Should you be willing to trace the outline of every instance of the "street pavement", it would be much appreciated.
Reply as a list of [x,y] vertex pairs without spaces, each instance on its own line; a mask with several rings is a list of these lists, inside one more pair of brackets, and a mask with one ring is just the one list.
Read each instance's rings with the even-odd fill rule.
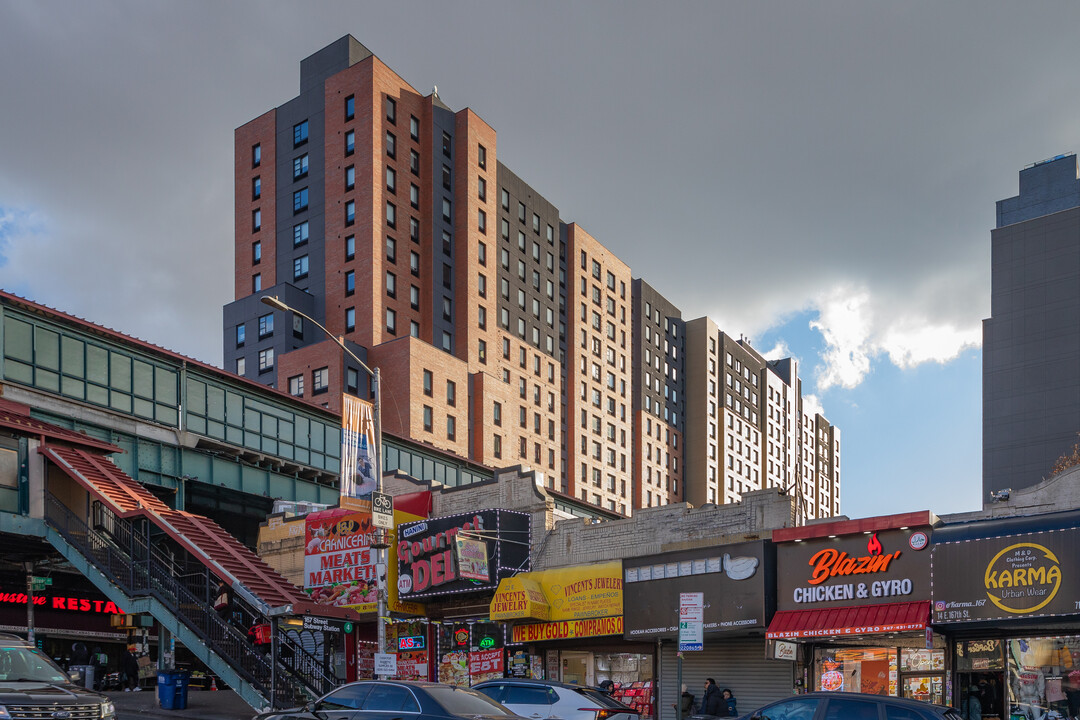
[[198,720],[249,720],[257,713],[232,690],[209,691],[205,690],[189,690],[186,710],[169,710],[160,708],[156,689],[137,692],[121,692],[111,691],[106,694],[114,701],[118,720],[179,720],[183,718],[198,718]]

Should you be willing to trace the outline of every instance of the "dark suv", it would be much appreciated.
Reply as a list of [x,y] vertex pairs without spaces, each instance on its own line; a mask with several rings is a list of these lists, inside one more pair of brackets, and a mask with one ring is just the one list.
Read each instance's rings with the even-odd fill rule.
[[74,684],[69,676],[48,657],[26,640],[13,635],[0,634],[0,718],[15,720],[115,720],[115,709],[109,697]]
[[796,696],[770,704],[744,716],[742,720],[961,720],[961,716],[955,709],[905,698],[868,694],[840,692],[816,692]]

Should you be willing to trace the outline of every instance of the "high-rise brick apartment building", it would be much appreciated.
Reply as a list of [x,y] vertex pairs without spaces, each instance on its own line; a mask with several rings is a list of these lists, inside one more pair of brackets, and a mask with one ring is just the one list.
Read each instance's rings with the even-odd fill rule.
[[[318,328],[258,302],[270,294],[322,323],[383,376],[382,415],[384,430],[493,467],[526,465],[538,471],[548,488],[619,514],[676,501],[733,502],[746,490],[762,487],[764,404],[728,429],[741,433],[730,487],[712,477],[712,496],[691,462],[698,436],[709,427],[704,411],[690,412],[705,387],[690,370],[691,340],[679,310],[578,224],[563,222],[558,209],[498,160],[497,133],[470,109],[452,111],[433,93],[422,95],[349,35],[301,61],[300,95],[235,130],[235,299],[224,308],[224,358],[229,369],[337,411],[342,391],[369,394],[369,380]],[[731,351],[754,358],[754,384],[763,382],[765,362],[750,349],[736,343]],[[797,413],[797,382],[787,381],[787,397]],[[766,402],[755,386],[753,403]],[[716,365],[714,385],[725,379]]]
[[1058,457],[1070,451],[1080,431],[1080,215],[1080,188],[1076,155],[1068,154],[1035,164],[1019,172],[1019,195],[997,202],[997,222],[991,236],[991,317],[983,322],[983,503],[1000,490],[1026,488],[1046,478]]

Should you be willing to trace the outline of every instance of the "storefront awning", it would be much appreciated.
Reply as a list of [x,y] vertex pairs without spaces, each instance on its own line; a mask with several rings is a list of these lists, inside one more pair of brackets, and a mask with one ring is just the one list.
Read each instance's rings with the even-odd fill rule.
[[550,620],[550,607],[539,583],[521,575],[501,580],[490,604],[489,615],[494,620],[533,619]]
[[768,628],[766,638],[773,639],[806,638],[859,635],[924,630],[928,624],[930,612],[930,603],[925,601],[837,608],[777,612]]

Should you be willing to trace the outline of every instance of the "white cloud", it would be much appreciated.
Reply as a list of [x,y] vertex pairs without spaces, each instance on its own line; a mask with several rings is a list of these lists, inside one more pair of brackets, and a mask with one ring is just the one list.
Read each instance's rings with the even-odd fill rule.
[[781,338],[772,348],[761,353],[764,358],[769,361],[787,358],[791,356],[791,351],[786,342]]
[[811,415],[820,414],[825,417],[827,417],[819,398],[813,394],[808,394],[803,396],[803,407],[804,413]]
[[819,393],[835,386],[851,389],[860,384],[870,372],[872,360],[882,355],[887,356],[890,362],[903,369],[910,369],[927,362],[947,363],[966,349],[981,346],[981,326],[977,322],[967,327],[935,317],[933,302],[917,302],[909,298],[919,296],[915,292],[908,298],[894,298],[885,294],[874,296],[866,287],[844,285],[835,287],[815,300],[819,317],[810,323],[810,328],[820,331],[827,346],[821,357],[822,364],[815,368],[816,387]]

